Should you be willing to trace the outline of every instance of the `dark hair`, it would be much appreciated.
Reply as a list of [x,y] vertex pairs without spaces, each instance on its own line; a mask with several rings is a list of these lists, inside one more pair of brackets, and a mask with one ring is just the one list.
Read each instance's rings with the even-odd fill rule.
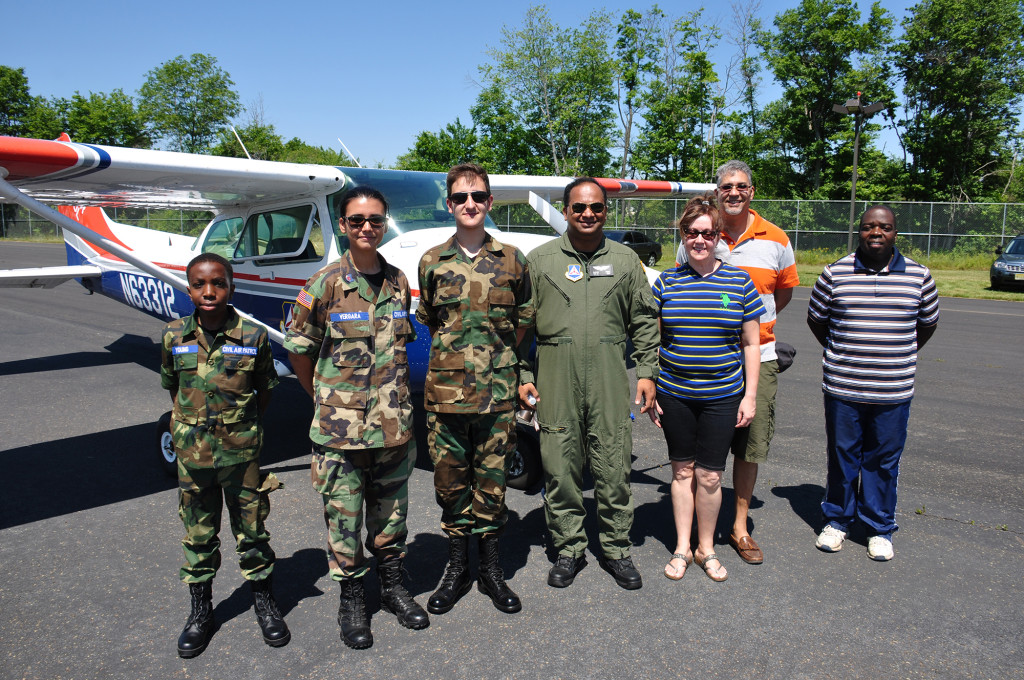
[[446,178],[447,194],[450,197],[453,185],[458,179],[462,178],[473,179],[478,178],[483,180],[487,193],[491,194],[490,184],[488,174],[481,165],[473,163],[462,163],[452,167],[449,171]]
[[722,225],[721,215],[713,192],[708,192],[702,195],[692,198],[685,206],[682,215],[677,219],[676,226],[681,232],[687,228],[699,218],[706,215],[711,218],[713,229],[716,235],[721,231]]
[[889,213],[893,221],[893,225],[895,228],[895,215],[893,211],[889,206],[882,204],[877,204],[871,206],[866,210],[862,213],[858,224],[863,223],[865,217],[867,213],[877,209],[878,210],[883,210]]
[[221,255],[211,252],[206,252],[198,255],[189,262],[186,268],[186,279],[189,279],[192,269],[197,265],[206,262],[219,264],[224,267],[227,275],[229,285],[233,285],[233,269],[229,261]]
[[381,192],[371,186],[365,185],[356,186],[346,191],[340,198],[337,204],[339,212],[338,218],[346,216],[348,203],[358,198],[376,199],[381,202],[384,207],[385,216],[389,213],[389,208],[387,200]]
[[565,187],[563,197],[563,208],[568,210],[570,195],[573,189],[585,183],[591,183],[595,185],[601,190],[604,203],[607,203],[607,191],[595,178],[583,176],[584,177],[578,177],[573,180]]

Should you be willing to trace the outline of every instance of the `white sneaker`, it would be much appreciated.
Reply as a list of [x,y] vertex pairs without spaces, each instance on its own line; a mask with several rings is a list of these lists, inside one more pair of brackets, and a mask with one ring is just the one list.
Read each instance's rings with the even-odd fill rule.
[[867,550],[870,558],[877,561],[887,561],[893,559],[894,552],[891,540],[882,536],[873,536],[869,538]]
[[817,548],[826,552],[837,552],[841,549],[843,541],[846,539],[847,533],[836,528],[830,524],[825,526],[817,538],[816,543]]

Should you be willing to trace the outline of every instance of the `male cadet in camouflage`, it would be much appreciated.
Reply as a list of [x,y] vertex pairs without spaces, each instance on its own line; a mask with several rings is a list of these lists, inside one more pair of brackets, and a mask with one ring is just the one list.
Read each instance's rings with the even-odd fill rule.
[[441,525],[449,540],[449,560],[441,582],[428,601],[428,611],[437,614],[447,613],[471,586],[468,564],[468,540],[471,535],[479,536],[478,590],[490,597],[495,607],[508,614],[521,611],[521,601],[505,582],[499,559],[498,537],[506,522],[505,479],[507,460],[516,448],[515,415],[517,388],[516,346],[525,327],[533,324],[528,312],[530,293],[525,259],[519,249],[499,242],[484,231],[486,215],[493,203],[487,172],[477,164],[464,164],[453,167],[447,175],[447,207],[456,220],[456,233],[450,240],[426,252],[419,265],[420,303],[416,318],[430,329],[432,341],[424,394],[428,416],[428,444],[435,467],[434,481],[437,500],[442,509]]
[[409,314],[412,295],[406,276],[376,253],[387,227],[387,201],[381,193],[370,187],[358,186],[341,196],[339,225],[350,242],[347,253],[312,276],[297,298],[285,344],[295,374],[316,405],[309,434],[313,442],[312,483],[322,497],[328,533],[328,561],[332,579],[340,583],[339,621],[342,641],[351,648],[364,649],[373,644],[362,581],[368,570],[361,543],[363,506],[366,502],[367,548],[377,559],[382,608],[396,615],[400,624],[410,629],[426,629],[430,619],[402,584],[407,532],[408,478],[415,462],[408,445],[412,431],[412,408],[409,394],[406,344],[416,338]]
[[223,493],[243,575],[249,582],[254,596],[256,613],[265,643],[276,648],[287,644],[291,636],[272,594],[272,575],[275,558],[264,523],[269,510],[268,493],[280,485],[273,473],[261,475],[258,462],[262,441],[261,417],[278,382],[265,329],[240,317],[229,303],[234,291],[232,266],[219,255],[206,252],[194,258],[186,268],[190,296],[196,308],[195,314],[166,324],[162,334],[161,384],[169,390],[173,403],[171,426],[179,479],[179,513],[187,533],[183,543],[186,560],[179,577],[190,586],[191,613],[178,640],[178,654],[187,659],[204,652],[214,628],[211,583],[220,564],[219,537]]
[[563,212],[569,224],[565,235],[533,249],[528,258],[536,314],[535,329],[537,343],[536,372],[525,354],[520,362],[520,402],[526,409],[530,395],[538,400],[536,417],[540,427],[541,456],[545,472],[547,522],[558,556],[547,580],[552,587],[567,587],[584,566],[587,539],[583,526],[585,513],[581,489],[583,464],[589,460],[595,486],[603,566],[624,589],[640,589],[643,580],[631,561],[629,533],[634,519],[630,484],[632,436],[625,356],[627,336],[633,340],[637,380],[636,402],[643,413],[654,406],[659,334],[656,303],[640,260],[632,250],[603,236],[606,213],[606,192],[594,179],[581,176],[565,187]]

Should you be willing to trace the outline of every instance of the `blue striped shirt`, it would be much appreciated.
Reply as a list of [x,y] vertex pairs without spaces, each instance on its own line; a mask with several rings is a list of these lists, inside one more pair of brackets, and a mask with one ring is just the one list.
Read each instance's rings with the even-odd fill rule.
[[854,252],[826,267],[813,288],[807,313],[811,320],[828,326],[828,340],[823,352],[823,391],[836,398],[863,403],[902,403],[913,398],[917,351],[917,327],[937,325],[939,316],[938,297],[929,269],[895,251],[888,267],[876,272],[865,267]]
[[723,264],[717,271],[706,277],[701,277],[687,264],[665,271],[654,284],[653,291],[660,308],[661,329],[660,368],[657,384],[659,390],[683,399],[720,399],[741,393],[744,389],[743,356],[741,346],[742,324],[746,321],[757,321],[765,310],[757,291],[748,274],[741,269]]

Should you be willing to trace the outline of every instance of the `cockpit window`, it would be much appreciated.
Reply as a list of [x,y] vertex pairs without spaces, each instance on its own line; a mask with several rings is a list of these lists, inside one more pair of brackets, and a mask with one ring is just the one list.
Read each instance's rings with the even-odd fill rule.
[[202,252],[208,252],[218,254],[230,260],[233,256],[245,221],[240,217],[230,217],[215,221],[208,231],[202,247]]
[[[365,184],[379,190],[388,201],[390,221],[388,230],[385,234],[382,243],[386,243],[401,234],[423,229],[455,226],[454,217],[447,211],[445,175],[440,173],[374,170],[370,172],[360,168],[341,167],[347,178],[345,189],[328,197],[332,225],[341,251],[348,250],[348,240],[338,223],[340,213],[340,198],[349,188]],[[486,226],[493,227],[495,223],[487,216]]]

